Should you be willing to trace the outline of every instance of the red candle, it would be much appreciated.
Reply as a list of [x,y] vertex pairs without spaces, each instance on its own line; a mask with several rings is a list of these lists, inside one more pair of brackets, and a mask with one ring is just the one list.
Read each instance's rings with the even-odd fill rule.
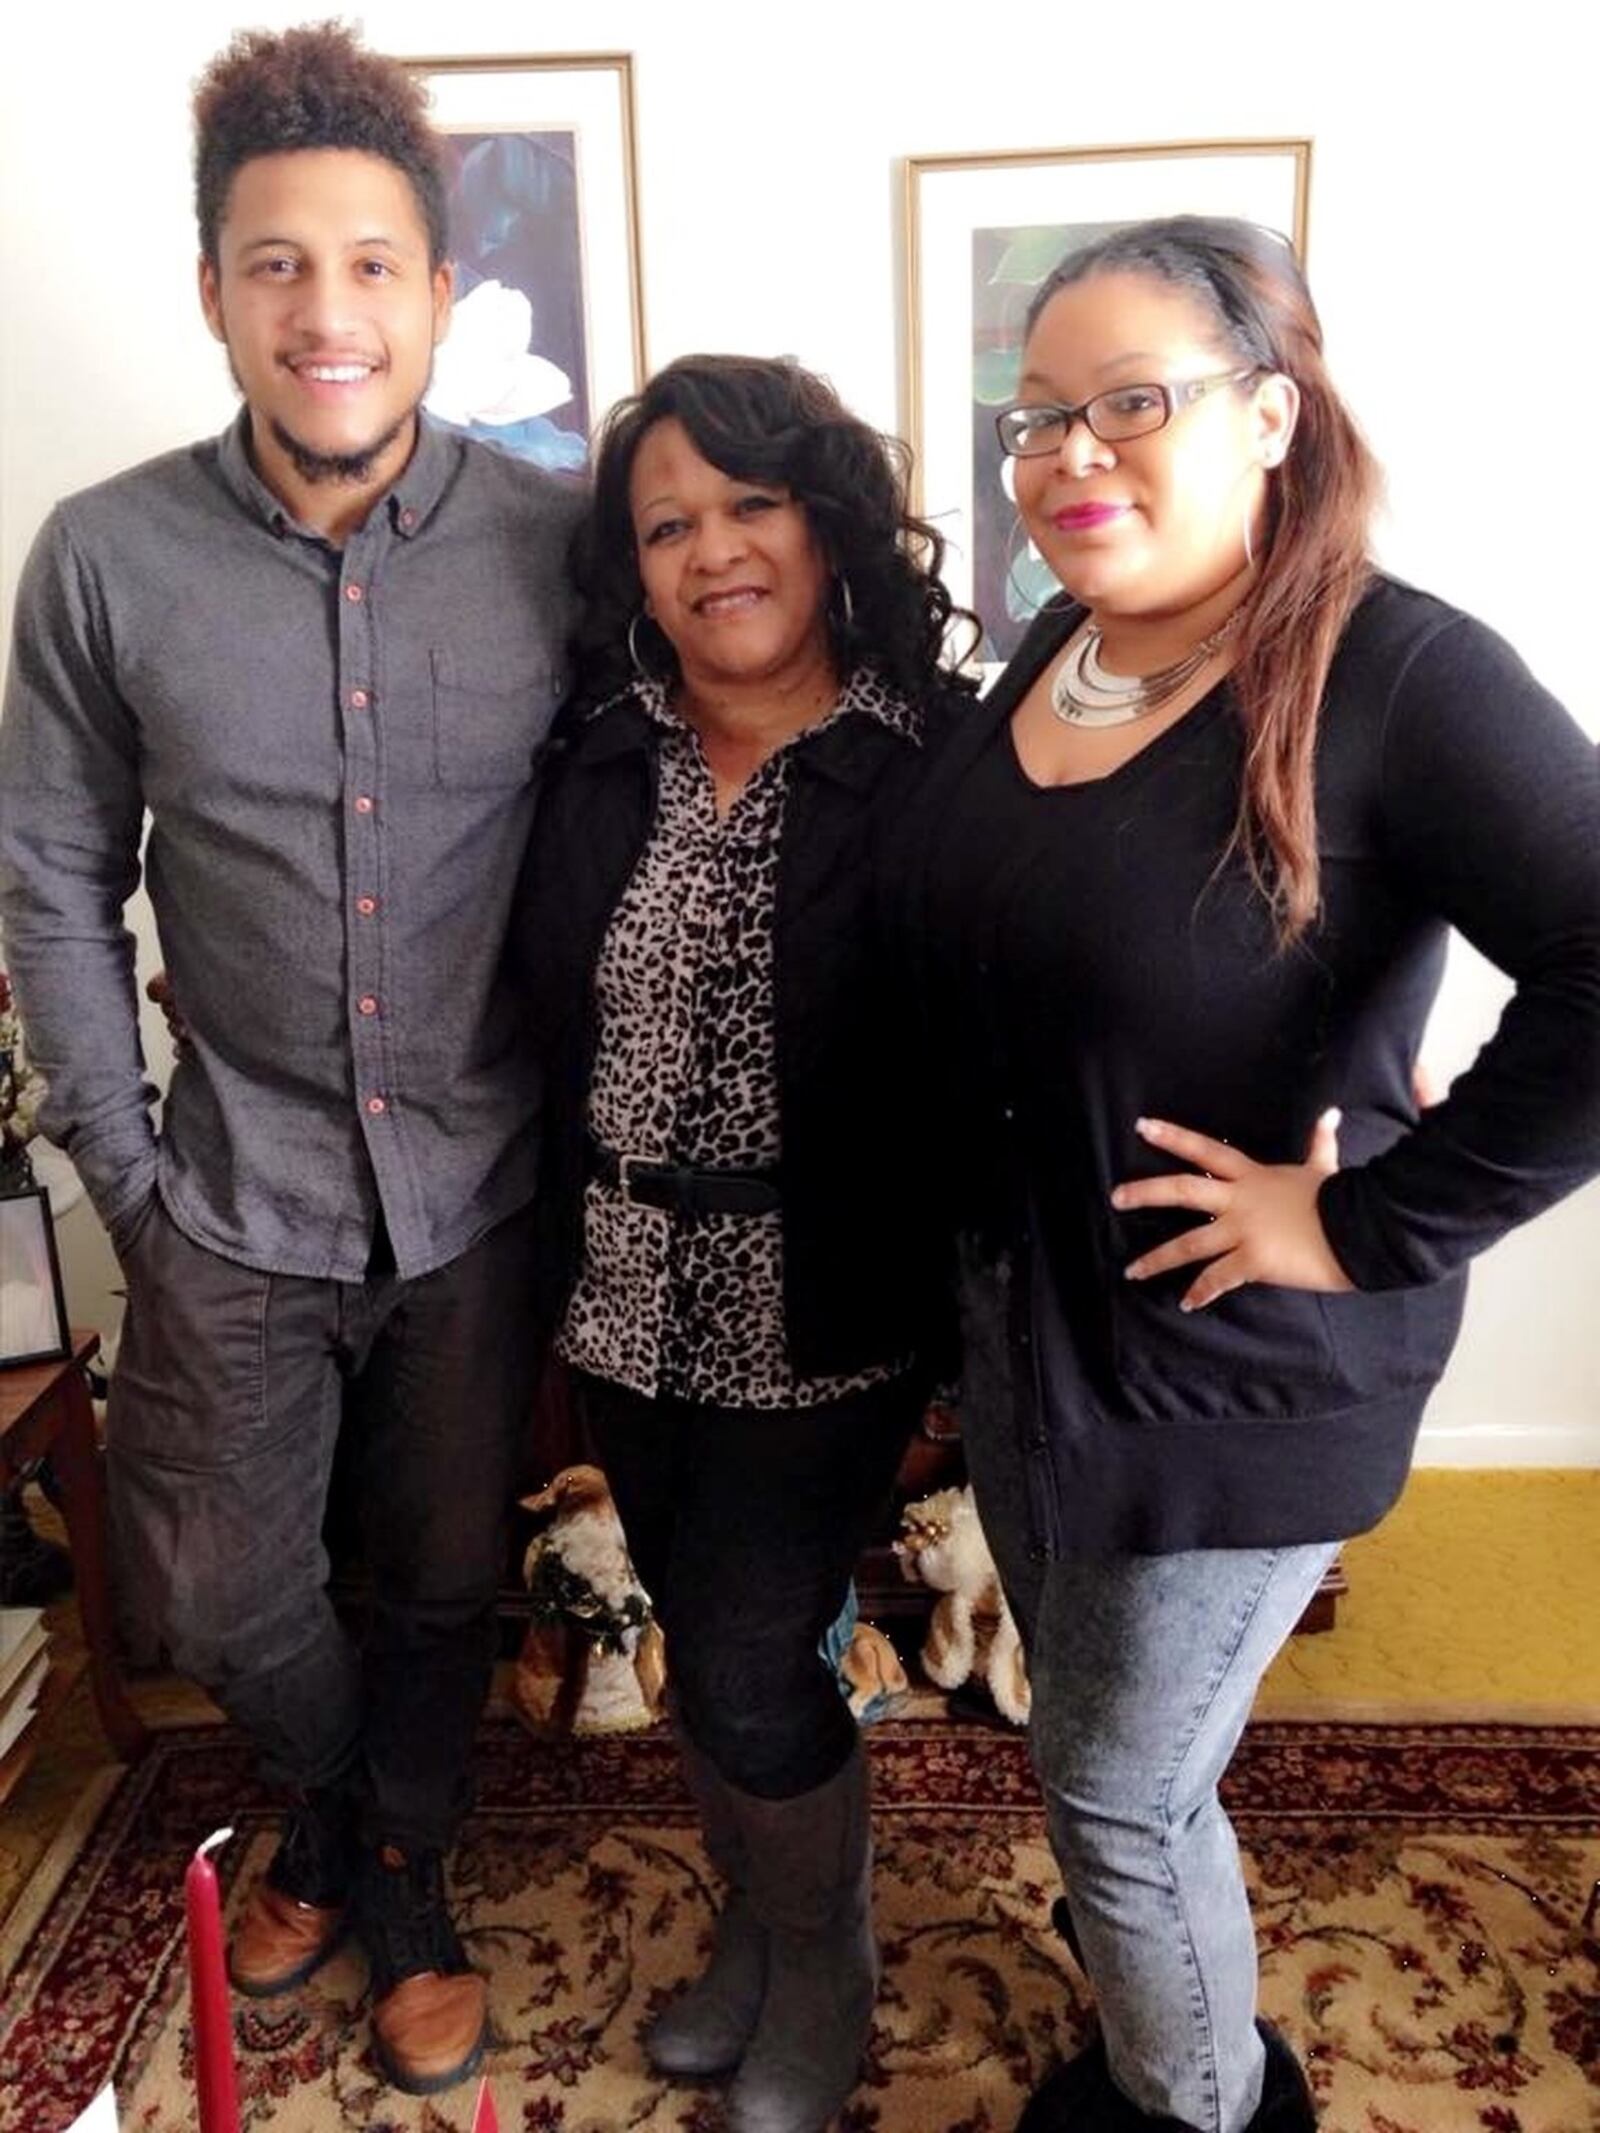
[[185,1892],[192,2021],[200,2133],[240,2133],[231,2016],[217,1876],[208,1854],[231,1838],[231,1828],[215,1832],[198,1848],[186,1871]]

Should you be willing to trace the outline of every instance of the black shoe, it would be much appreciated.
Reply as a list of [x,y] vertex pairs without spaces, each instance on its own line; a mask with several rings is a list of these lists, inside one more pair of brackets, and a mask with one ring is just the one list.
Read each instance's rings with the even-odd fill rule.
[[1082,2128],[1099,2125],[1099,2119],[1088,2115],[1105,2104],[1108,2094],[1114,2097],[1103,2040],[1098,2035],[1082,2052],[1053,2070],[1029,2098],[1014,2133],[1081,2133]]
[[1315,2133],[1316,2115],[1314,2099],[1305,2071],[1285,2038],[1271,2023],[1258,2019],[1257,2026],[1266,2050],[1266,2072],[1261,2102],[1249,2125],[1248,2133]]
[[[1141,2111],[1112,2081],[1103,2041],[1098,2037],[1086,2050],[1054,2071],[1030,2097],[1014,2133],[1194,2133],[1186,2122]],[[1315,2107],[1305,2074],[1288,2043],[1273,2026],[1259,2019],[1256,2026],[1266,2050],[1266,2070],[1261,2100],[1246,2133],[1316,2133]]]
[[1074,1961],[1080,1970],[1084,1969],[1083,1954],[1067,1899],[1063,1896],[1055,1900],[1051,1910],[1051,1923],[1058,1936],[1065,1942]]

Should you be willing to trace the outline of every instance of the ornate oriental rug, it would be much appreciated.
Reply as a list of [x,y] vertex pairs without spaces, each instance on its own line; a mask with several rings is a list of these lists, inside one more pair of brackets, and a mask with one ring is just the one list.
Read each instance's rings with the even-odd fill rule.
[[[1227,1788],[1247,1854],[1262,1953],[1262,2002],[1307,2058],[1327,2133],[1600,2133],[1600,1729],[1264,1724],[1249,1731]],[[652,2077],[637,2042],[640,2022],[691,1969],[714,1895],[664,1735],[541,1745],[505,1718],[484,1725],[480,1803],[455,1860],[455,1885],[470,1950],[492,1979],[493,2047],[487,2065],[503,2133],[713,2133],[716,2095]],[[844,2133],[1009,2133],[1026,2090],[1093,2020],[1085,1985],[1048,1925],[1056,1883],[1021,1738],[953,1720],[889,1720],[869,1735],[877,1789],[879,1927],[886,1969],[865,2079],[840,2123]],[[125,2133],[193,2133],[181,1902],[184,1864],[196,1841],[229,1822],[239,1832],[218,1863],[232,1904],[271,1851],[271,1813],[234,1735],[200,1728],[169,1732],[114,1791],[24,1950],[0,2011],[0,2133],[57,2133],[107,2079],[115,2081]],[[474,2084],[433,2099],[402,2098],[381,2085],[368,2054],[361,1958],[345,1950],[295,1998],[234,2004],[245,2133],[444,2133],[470,2124]]]

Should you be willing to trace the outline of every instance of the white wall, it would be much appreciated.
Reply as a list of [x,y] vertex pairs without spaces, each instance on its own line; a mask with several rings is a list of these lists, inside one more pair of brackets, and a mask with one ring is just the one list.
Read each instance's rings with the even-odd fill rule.
[[[1527,0],[1508,19],[1397,0],[1229,9],[1147,0],[1137,9],[975,8],[821,0],[786,9],[709,0],[689,12],[646,0],[556,0],[537,8],[485,0],[367,0],[363,26],[374,45],[411,54],[628,49],[637,56],[647,331],[653,361],[705,346],[792,353],[828,374],[861,414],[889,429],[900,423],[898,158],[906,153],[1294,134],[1314,137],[1309,259],[1336,371],[1390,473],[1386,561],[1498,625],[1592,731],[1600,731],[1593,647],[1594,503],[1600,484],[1591,400],[1592,98],[1565,7]],[[8,10],[0,67],[0,598],[6,615],[31,533],[55,496],[225,421],[231,391],[194,306],[186,101],[189,81],[237,25],[287,23],[325,10],[273,0],[165,0],[159,8],[34,3]],[[1466,1337],[1426,1429],[1423,1456],[1469,1463],[1600,1463],[1600,1348],[1590,1327],[1600,1192],[1594,1189],[1488,1255],[1478,1274]],[[1463,954],[1441,1007],[1436,1043],[1447,1071],[1470,1056],[1503,997],[1495,976]],[[107,1262],[84,1242],[78,1310],[97,1310]]]

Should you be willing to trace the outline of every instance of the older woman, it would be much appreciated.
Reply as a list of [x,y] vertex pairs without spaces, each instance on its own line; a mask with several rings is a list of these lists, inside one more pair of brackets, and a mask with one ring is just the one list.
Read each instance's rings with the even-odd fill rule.
[[[1264,1669],[1316,1587],[1337,1539],[1373,1525],[1401,1488],[1422,1408],[1455,1339],[1467,1259],[1600,1166],[1600,817],[1594,748],[1495,635],[1465,615],[1374,570],[1367,550],[1374,466],[1324,371],[1317,317],[1288,245],[1246,224],[1185,218],[1126,228],[1064,262],[1032,305],[1017,403],[998,418],[1024,524],[1062,585],[991,696],[929,770],[890,859],[895,927],[945,1072],[942,1168],[965,1239],[966,1443],[982,1516],[1031,1654],[1033,1752],[1067,1896],[1064,1922],[1097,1994],[1101,2041],[1046,2082],[1021,2119],[1027,2133],[1296,2133],[1315,2124],[1309,2088],[1284,2038],[1255,2020],[1256,1952],[1234,1837],[1216,1793]],[[1515,979],[1498,1033],[1440,1103],[1418,1117],[1410,1078],[1453,923]]]
[[817,379],[786,362],[692,356],[670,365],[605,425],[579,573],[588,604],[576,711],[548,770],[515,935],[547,1067],[545,1209],[558,1337],[667,1640],[679,1737],[712,1858],[729,1883],[707,1973],[656,2020],[645,2042],[658,2068],[692,2075],[738,2069],[728,2107],[738,2133],[816,2133],[853,2087],[875,1994],[866,1771],[855,1727],[819,1651],[926,1395],[934,1318],[926,1153],[906,1130],[906,1044],[890,1013],[870,919],[879,826],[898,808],[930,735],[965,699],[940,668],[951,604],[936,575],[939,541],[909,516],[891,454]]

